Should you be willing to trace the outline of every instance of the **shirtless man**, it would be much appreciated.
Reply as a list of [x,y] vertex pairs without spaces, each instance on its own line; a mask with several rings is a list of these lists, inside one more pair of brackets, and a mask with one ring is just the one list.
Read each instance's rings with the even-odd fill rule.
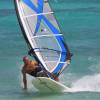
[[[44,71],[43,71],[41,67],[37,61],[32,61],[28,59],[30,58],[26,57],[23,57],[24,67],[23,65],[22,71],[23,77],[24,89],[27,89],[27,81],[26,74],[28,74],[35,77],[48,77],[47,73]],[[57,81],[58,81],[58,78],[56,77],[53,78]]]

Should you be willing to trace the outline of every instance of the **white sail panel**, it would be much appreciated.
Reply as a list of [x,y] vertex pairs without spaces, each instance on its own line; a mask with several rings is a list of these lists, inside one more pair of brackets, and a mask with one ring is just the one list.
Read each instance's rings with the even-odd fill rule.
[[[37,20],[37,16],[33,16],[29,17],[28,16],[36,14],[36,12],[32,11],[33,10],[29,8],[25,3],[21,2],[20,5],[20,6],[22,9],[23,18],[25,23],[25,25],[27,25],[28,32],[29,31],[31,32],[29,32],[32,38],[33,35],[31,34],[34,34],[36,26]],[[28,17],[25,17],[26,16]]]
[[48,35],[52,35],[52,31],[51,33],[50,30],[47,26],[43,20],[42,20],[40,24],[40,26],[36,34],[35,35],[37,36],[46,35],[44,36]]
[[26,16],[28,16],[36,14],[36,12],[29,8],[28,5],[27,5],[22,1],[24,0],[20,0],[19,2],[20,8],[21,6],[24,14],[24,18]]

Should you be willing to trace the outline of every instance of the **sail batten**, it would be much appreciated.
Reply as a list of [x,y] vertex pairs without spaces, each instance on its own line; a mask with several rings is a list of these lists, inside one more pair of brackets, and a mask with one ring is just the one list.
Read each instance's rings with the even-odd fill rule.
[[60,36],[64,36],[61,34],[56,35],[58,34],[54,35],[41,35],[33,36],[32,39],[36,38],[45,37],[49,37]]
[[24,18],[26,18],[34,16],[43,15],[47,15],[55,13],[53,12],[48,12],[44,13],[35,14],[24,16]]
[[18,12],[17,14],[19,15],[20,21],[23,27],[24,33],[27,38],[28,42],[35,53],[38,59],[46,70],[50,72],[55,74],[59,74],[65,67],[66,64],[67,66],[67,61],[69,53],[70,53],[67,47],[67,46],[64,42],[64,40],[63,35],[61,31],[53,14],[55,14],[54,13],[51,8],[48,1],[46,0],[15,0],[16,8]]

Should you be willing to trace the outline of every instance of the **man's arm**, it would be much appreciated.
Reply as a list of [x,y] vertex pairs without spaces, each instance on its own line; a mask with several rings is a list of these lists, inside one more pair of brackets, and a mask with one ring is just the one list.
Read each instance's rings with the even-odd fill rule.
[[24,89],[27,89],[27,84],[26,73],[24,67],[23,67],[22,71],[23,77]]

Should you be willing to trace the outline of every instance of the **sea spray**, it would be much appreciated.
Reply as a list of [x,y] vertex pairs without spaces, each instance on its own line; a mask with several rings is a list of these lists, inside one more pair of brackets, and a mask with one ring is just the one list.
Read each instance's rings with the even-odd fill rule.
[[81,91],[87,91],[96,92],[100,92],[100,74],[96,74],[94,75],[88,75],[83,77],[75,82],[72,83],[72,89],[71,87],[72,91],[78,92]]

